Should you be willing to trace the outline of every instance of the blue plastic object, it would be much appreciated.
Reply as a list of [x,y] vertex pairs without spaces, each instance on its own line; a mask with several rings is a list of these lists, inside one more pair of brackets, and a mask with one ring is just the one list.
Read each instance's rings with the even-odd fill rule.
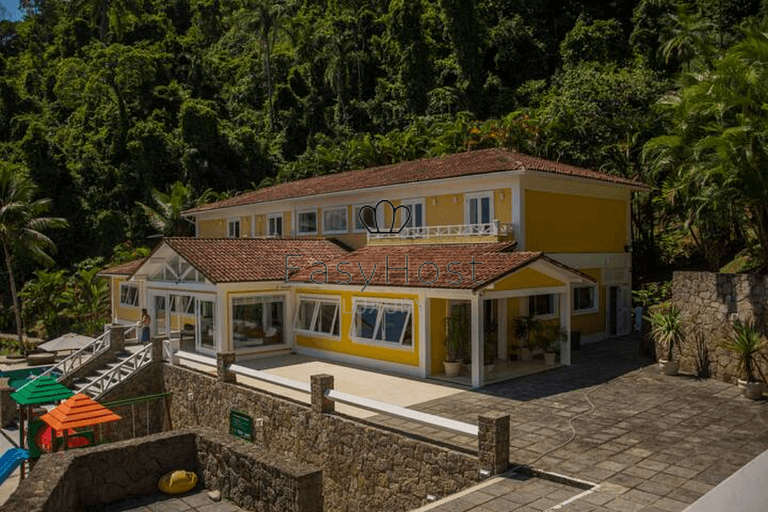
[[0,484],[2,484],[7,478],[21,463],[29,458],[29,454],[27,450],[16,448],[11,448],[4,453],[0,459]]

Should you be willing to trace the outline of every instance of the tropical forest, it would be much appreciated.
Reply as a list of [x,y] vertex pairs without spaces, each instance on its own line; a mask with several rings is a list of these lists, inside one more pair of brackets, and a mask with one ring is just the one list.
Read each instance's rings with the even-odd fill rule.
[[193,235],[193,225],[179,214],[186,208],[278,183],[305,177],[484,148],[501,147],[644,182],[651,191],[634,194],[632,207],[634,283],[640,303],[665,294],[671,267],[733,272],[766,270],[768,252],[768,3],[755,0],[433,0],[20,0],[21,20],[0,23],[0,331],[44,338],[70,331],[97,332],[109,317],[108,283],[96,274],[106,266],[144,256],[166,235]]

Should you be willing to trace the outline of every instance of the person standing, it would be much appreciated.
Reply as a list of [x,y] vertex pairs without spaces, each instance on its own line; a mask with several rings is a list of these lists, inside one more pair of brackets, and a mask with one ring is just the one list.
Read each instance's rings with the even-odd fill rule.
[[142,308],[140,323],[140,328],[141,328],[139,341],[142,343],[148,343],[150,340],[150,327],[151,319],[148,313],[146,308]]

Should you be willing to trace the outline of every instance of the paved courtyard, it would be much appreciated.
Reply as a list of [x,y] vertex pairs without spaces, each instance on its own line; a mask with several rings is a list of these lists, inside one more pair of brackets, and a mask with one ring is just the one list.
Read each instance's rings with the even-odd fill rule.
[[198,488],[194,491],[180,495],[171,496],[159,493],[151,495],[141,496],[104,506],[92,508],[88,512],[245,512],[243,509],[226,500],[214,502],[209,498],[207,489]]
[[[661,375],[649,360],[638,355],[638,338],[624,337],[584,346],[571,366],[544,373],[416,404],[410,408],[476,424],[478,412],[501,411],[511,414],[511,460],[514,465],[524,465],[599,484],[595,491],[556,510],[605,512],[616,511],[674,512],[682,510],[768,447],[768,403],[750,401],[740,396],[736,386],[718,381],[683,376],[671,377]],[[390,417],[378,416],[369,420],[466,448],[476,449],[476,440]],[[439,510],[471,510],[477,512],[499,509],[480,504]],[[546,510],[533,502],[510,510]],[[563,446],[573,435],[569,421],[577,433],[571,442]]]

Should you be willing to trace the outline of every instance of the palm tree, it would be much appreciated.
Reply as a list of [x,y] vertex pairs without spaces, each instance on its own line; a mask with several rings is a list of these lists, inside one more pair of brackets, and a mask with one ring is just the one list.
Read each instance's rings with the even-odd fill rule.
[[222,197],[210,189],[205,190],[199,197],[195,198],[193,187],[176,180],[171,186],[167,194],[156,189],[152,190],[151,195],[157,207],[153,208],[140,202],[136,202],[143,210],[149,219],[152,226],[165,236],[189,236],[191,223],[180,215],[184,210],[207,203],[212,200],[220,199]]
[[30,256],[35,260],[48,266],[54,263],[48,252],[55,251],[55,243],[41,232],[45,230],[65,227],[67,223],[65,219],[42,216],[50,207],[50,199],[33,199],[37,189],[24,168],[5,162],[0,162],[0,243],[9,277],[19,345],[24,347],[22,323],[13,268],[13,256],[22,254]]
[[261,44],[264,57],[264,68],[266,76],[268,100],[268,107],[270,127],[273,131],[275,127],[271,67],[271,56],[277,36],[283,14],[282,6],[272,0],[258,0],[254,7],[258,14],[258,36]]

